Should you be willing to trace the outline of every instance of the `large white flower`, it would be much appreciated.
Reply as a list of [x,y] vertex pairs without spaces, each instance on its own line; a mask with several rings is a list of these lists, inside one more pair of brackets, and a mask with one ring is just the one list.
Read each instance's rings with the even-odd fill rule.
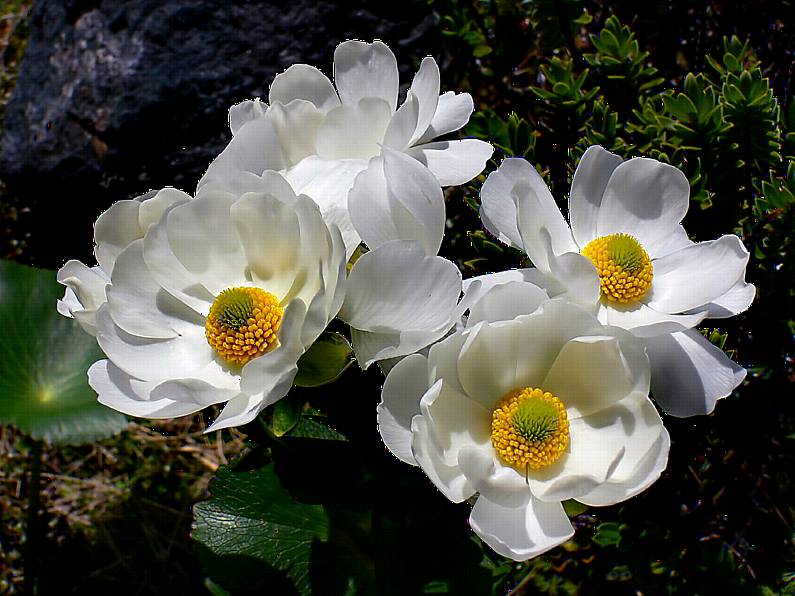
[[173,188],[165,188],[158,191],[151,191],[132,200],[118,201],[98,217],[94,230],[96,267],[89,267],[77,260],[70,260],[58,271],[57,280],[67,286],[64,297],[57,303],[58,311],[63,315],[75,319],[86,332],[96,336],[96,313],[100,306],[106,302],[106,289],[117,257],[130,243],[143,237],[149,226],[158,221],[166,209],[174,203],[191,199],[190,195]]
[[[649,364],[640,341],[622,329],[601,325],[591,313],[562,299],[548,300],[543,289],[518,281],[490,289],[472,308],[466,326],[431,347],[427,357],[416,353],[401,360],[388,374],[378,409],[379,432],[390,451],[404,462],[420,466],[439,490],[454,503],[478,495],[469,522],[477,534],[498,553],[520,561],[537,555],[569,539],[574,532],[560,502],[570,498],[595,506],[615,504],[637,494],[655,481],[666,466],[670,439],[649,397]],[[516,316],[517,301],[533,313]]]
[[728,317],[748,309],[756,289],[744,279],[749,254],[738,237],[729,234],[713,241],[693,243],[680,225],[689,205],[689,184],[683,173],[675,167],[647,158],[622,159],[595,145],[586,151],[574,175],[569,204],[569,224],[565,221],[545,183],[532,165],[521,159],[506,159],[483,185],[481,216],[486,228],[505,243],[526,252],[537,269],[507,272],[478,279],[486,287],[512,279],[526,279],[544,286],[553,295],[564,295],[570,300],[595,308],[600,322],[625,328],[644,340],[651,359],[653,395],[669,414],[684,416],[711,412],[717,399],[729,395],[745,376],[745,371],[692,329],[707,317]]
[[[274,79],[270,89],[269,106],[257,100],[237,104],[230,111],[231,143],[210,166],[199,185],[199,193],[211,188],[241,193],[267,170],[281,171],[297,193],[305,193],[318,203],[325,218],[341,228],[349,257],[363,237],[368,244],[374,239],[417,239],[427,236],[428,230],[411,232],[412,227],[432,228],[434,236],[426,239],[426,248],[435,254],[444,229],[436,224],[444,206],[439,186],[462,184],[479,174],[493,150],[488,143],[472,139],[433,142],[434,138],[463,128],[474,109],[471,96],[449,92],[440,95],[439,69],[432,58],[424,58],[401,107],[397,107],[399,86],[397,62],[392,52],[381,42],[346,41],[338,46],[334,54],[334,85],[316,68],[303,64],[293,65]],[[401,192],[405,184],[416,188],[419,192]]]
[[297,196],[279,174],[269,173],[260,180],[260,190],[239,196],[219,191],[209,192],[199,198],[174,202],[157,222],[149,226],[143,238],[132,241],[115,258],[106,299],[96,313],[97,341],[109,359],[97,362],[89,369],[89,380],[103,404],[130,415],[153,418],[169,418],[193,413],[211,404],[228,402],[210,429],[245,424],[289,391],[301,356],[339,311],[344,296],[345,250],[339,230],[325,223],[316,204],[306,196]]

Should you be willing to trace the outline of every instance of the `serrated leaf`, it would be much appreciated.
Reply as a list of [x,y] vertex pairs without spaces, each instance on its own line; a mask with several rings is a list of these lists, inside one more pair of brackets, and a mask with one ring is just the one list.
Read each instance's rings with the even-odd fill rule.
[[310,347],[298,361],[298,372],[295,379],[294,384],[303,387],[318,387],[335,381],[350,365],[353,361],[352,349],[346,338],[335,332],[326,332]]
[[321,506],[298,503],[281,487],[271,465],[254,470],[237,471],[228,466],[221,468],[210,486],[211,499],[195,505],[192,536],[217,556],[251,557],[286,575],[300,594],[311,594],[309,564],[313,542],[328,540],[329,519]]
[[126,417],[98,403],[96,394],[88,384],[86,372],[90,365],[104,357],[94,338],[85,333],[74,321],[58,314],[55,301],[63,295],[63,287],[57,283],[55,271],[32,268],[3,260],[0,264],[0,390],[0,423],[11,424],[35,438],[58,444],[81,444],[108,437],[127,427]]

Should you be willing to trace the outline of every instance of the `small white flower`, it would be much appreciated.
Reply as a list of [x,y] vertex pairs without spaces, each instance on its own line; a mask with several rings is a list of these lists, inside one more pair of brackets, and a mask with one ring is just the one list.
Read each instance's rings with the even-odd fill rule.
[[96,313],[100,306],[106,302],[106,285],[110,283],[110,277],[117,257],[130,243],[143,237],[149,226],[159,220],[164,211],[172,204],[191,199],[190,195],[173,188],[165,188],[158,191],[152,191],[134,199],[118,201],[98,217],[94,230],[95,249],[94,253],[98,264],[90,268],[76,260],[70,260],[58,271],[57,280],[67,286],[64,297],[57,304],[58,311],[65,316],[74,318],[86,332],[96,336]]
[[208,192],[199,198],[174,202],[140,239],[132,240],[114,258],[106,300],[96,312],[97,341],[109,359],[96,362],[89,371],[89,381],[103,404],[129,415],[153,418],[171,418],[196,412],[212,404],[228,402],[210,429],[245,424],[289,391],[296,373],[298,359],[337,314],[344,298],[345,250],[339,230],[325,223],[316,204],[306,196],[297,196],[279,174],[269,173],[260,180],[260,190],[239,196],[218,191]]
[[570,300],[594,308],[601,323],[623,327],[644,340],[651,359],[653,396],[670,415],[686,416],[711,412],[717,399],[729,395],[745,376],[745,371],[692,329],[707,317],[728,317],[748,309],[756,289],[744,279],[749,254],[738,237],[729,235],[703,243],[691,242],[680,223],[689,206],[689,184],[683,173],[675,167],[647,158],[622,159],[595,145],[586,151],[574,175],[569,203],[569,224],[564,220],[542,178],[531,164],[521,159],[506,159],[483,185],[481,216],[486,228],[505,243],[527,253],[537,270],[515,271],[478,278],[484,289],[510,279],[521,279],[542,285],[554,296],[565,296]]
[[[390,451],[404,462],[419,466],[449,500],[459,503],[478,494],[469,522],[476,533],[499,554],[522,561],[540,554],[569,539],[574,533],[560,501],[572,498],[593,506],[611,505],[635,495],[652,484],[666,467],[670,439],[649,397],[649,365],[640,340],[620,328],[604,326],[584,309],[560,299],[549,300],[543,290],[522,281],[493,288],[472,307],[467,326],[432,346],[427,356],[413,353],[396,364],[387,377],[378,409],[379,432]],[[515,316],[518,300],[532,313]]]
[[[432,58],[424,58],[401,107],[397,106],[399,83],[396,58],[385,44],[348,41],[338,45],[334,55],[334,85],[316,68],[303,64],[293,65],[274,79],[270,89],[269,106],[257,100],[237,104],[230,111],[230,124],[234,137],[199,183],[199,193],[211,188],[242,192],[267,170],[281,171],[297,193],[306,194],[318,203],[325,218],[341,228],[349,257],[363,238],[374,249],[373,242],[396,239],[418,239],[431,254],[435,254],[443,232],[444,208],[440,186],[463,184],[479,174],[493,150],[487,142],[471,139],[433,142],[434,138],[463,128],[474,109],[471,96],[449,92],[440,95],[439,69]],[[409,183],[417,192],[402,189]]]

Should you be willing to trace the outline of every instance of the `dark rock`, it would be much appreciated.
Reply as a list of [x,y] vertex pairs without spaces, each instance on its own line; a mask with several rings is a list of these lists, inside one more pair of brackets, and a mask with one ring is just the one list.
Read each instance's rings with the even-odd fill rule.
[[31,35],[15,90],[8,105],[0,147],[0,177],[18,204],[32,207],[34,224],[29,242],[29,256],[40,265],[59,266],[67,257],[90,258],[92,224],[96,216],[112,202],[170,184],[191,193],[203,171],[228,140],[227,111],[230,104],[255,96],[267,97],[268,84],[276,74],[295,62],[313,63],[330,75],[334,47],[346,38],[381,39],[391,46],[401,64],[402,80],[409,79],[420,57],[438,48],[435,23],[425,2],[278,0],[267,2],[208,0],[42,0],[35,5],[31,19]]

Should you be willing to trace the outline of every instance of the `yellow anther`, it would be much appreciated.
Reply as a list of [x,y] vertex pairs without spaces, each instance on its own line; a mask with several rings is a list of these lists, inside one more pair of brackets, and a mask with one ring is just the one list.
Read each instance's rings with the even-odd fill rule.
[[214,348],[223,359],[232,364],[242,365],[276,347],[280,327],[284,310],[274,295],[258,288],[248,287],[233,287],[225,290],[218,295],[212,305],[205,324],[205,332],[208,343]]
[[635,237],[625,234],[614,234],[597,238],[591,242],[580,252],[594,264],[600,279],[601,292],[607,300],[622,303],[632,303],[643,297],[651,287],[653,276],[653,268],[651,259]]
[[565,406],[559,398],[540,389],[527,387],[508,394],[497,403],[492,413],[491,434],[492,444],[502,461],[522,472],[542,469],[556,462],[569,447],[569,425]]

